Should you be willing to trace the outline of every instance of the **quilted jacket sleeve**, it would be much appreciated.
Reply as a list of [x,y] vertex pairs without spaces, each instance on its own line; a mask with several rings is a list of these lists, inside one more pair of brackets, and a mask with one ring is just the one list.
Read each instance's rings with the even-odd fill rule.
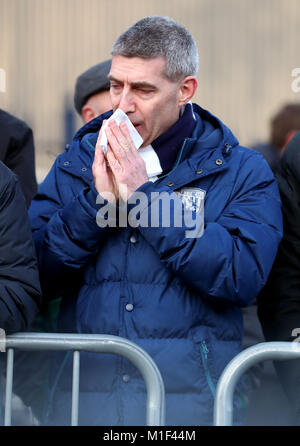
[[37,184],[35,174],[35,153],[33,135],[32,130],[25,125],[21,120],[15,127],[13,137],[11,138],[9,150],[7,152],[4,162],[17,176],[20,182],[26,201],[28,208],[31,201],[37,191]]
[[0,109],[0,124],[1,144],[0,159],[18,178],[28,207],[33,197],[37,191],[37,185],[35,173],[35,157],[34,140],[32,131],[25,122],[5,111]]
[[59,297],[80,279],[80,273],[85,266],[97,252],[101,243],[111,228],[100,228],[97,223],[97,207],[96,203],[97,195],[95,188],[87,186],[84,182],[77,185],[75,193],[70,185],[72,181],[72,177],[59,169],[58,165],[59,157],[44,181],[41,185],[35,198],[32,202],[29,212],[35,245],[38,258],[43,295],[46,299]]
[[36,315],[41,295],[37,264],[27,213],[25,201],[19,183],[14,175],[0,162],[1,185],[0,196],[0,230],[1,234],[0,241],[0,326],[7,334],[18,331],[24,331],[33,320]]
[[[274,177],[266,163],[257,157],[249,156],[241,165],[230,198],[224,205],[223,211],[216,221],[206,221],[203,236],[196,238],[186,238],[187,227],[145,227],[138,228],[142,235],[158,253],[163,263],[173,270],[178,277],[204,297],[214,302],[233,303],[240,306],[250,305],[266,281],[275,257],[279,242],[282,235],[282,226],[281,207],[277,184]],[[151,192],[156,191],[160,187],[148,182],[139,189],[146,193],[151,204]],[[222,199],[221,184],[218,198]]]

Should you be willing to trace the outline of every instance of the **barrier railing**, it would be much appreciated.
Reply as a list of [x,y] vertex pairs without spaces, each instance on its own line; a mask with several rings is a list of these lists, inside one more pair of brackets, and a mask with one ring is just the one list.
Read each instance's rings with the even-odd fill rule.
[[78,425],[79,383],[79,379],[80,351],[85,351],[99,353],[111,353],[123,356],[132,362],[142,374],[146,385],[147,393],[146,422],[147,426],[162,426],[165,422],[165,393],[163,381],[160,373],[156,365],[149,355],[141,348],[134,343],[126,339],[115,336],[109,335],[50,333],[19,333],[7,336],[5,340],[5,345],[7,352],[7,362],[6,385],[5,402],[4,425],[7,426],[11,425],[12,400],[14,349],[29,350],[53,350],[57,351],[62,350],[73,350],[73,370],[72,393],[72,403],[71,426]]
[[225,368],[219,379],[216,391],[214,410],[214,426],[228,426],[232,425],[233,411],[233,397],[235,388],[240,377],[244,373],[251,367],[258,362],[265,360],[284,360],[300,358],[300,344],[297,342],[265,342],[250,347],[246,349],[233,358]]

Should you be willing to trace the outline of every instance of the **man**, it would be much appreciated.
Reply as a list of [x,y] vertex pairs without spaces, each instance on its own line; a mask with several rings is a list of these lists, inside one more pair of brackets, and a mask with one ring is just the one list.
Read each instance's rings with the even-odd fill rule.
[[[300,199],[300,132],[297,132],[286,148],[281,159],[280,168],[277,175],[282,202],[283,212],[284,233],[272,271],[265,287],[258,297],[258,314],[267,341],[292,341],[299,342],[300,328],[300,211],[299,203]],[[275,362],[276,369],[291,403],[295,416],[297,425],[300,425],[300,395],[299,388],[300,360],[291,361]]]
[[31,201],[37,190],[37,185],[35,173],[35,158],[33,136],[32,131],[27,124],[19,119],[3,110],[0,109],[0,160],[17,175],[23,190],[27,205],[28,208]]
[[82,120],[86,123],[92,120],[96,117],[111,109],[111,104],[109,91],[110,87],[110,82],[107,77],[109,73],[111,65],[111,59],[100,63],[88,69],[77,78],[75,87],[74,102],[75,107]]
[[[111,112],[97,118],[77,132],[69,150],[58,158],[33,203],[30,212],[45,299],[63,295],[60,317],[60,330],[83,333],[101,333],[125,337],[141,346],[152,356],[162,374],[166,389],[166,424],[212,424],[212,409],[216,382],[227,362],[239,352],[242,337],[241,306],[251,303],[265,282],[273,261],[281,235],[281,212],[276,182],[267,164],[258,153],[241,147],[229,129],[210,113],[190,103],[197,86],[198,53],[194,40],[188,31],[171,19],[155,16],[140,20],[118,38],[112,49],[112,64],[109,76],[111,83],[110,91],[113,110],[128,118],[144,141],[138,152],[129,134],[126,121],[118,127],[115,120],[106,121]],[[145,386],[139,373],[126,359],[112,355],[82,354],[80,424],[145,424]],[[71,357],[64,355],[56,358],[48,412],[48,423],[69,424]],[[105,156],[101,148],[105,134],[109,145]],[[155,162],[160,168],[155,172],[149,173]]]

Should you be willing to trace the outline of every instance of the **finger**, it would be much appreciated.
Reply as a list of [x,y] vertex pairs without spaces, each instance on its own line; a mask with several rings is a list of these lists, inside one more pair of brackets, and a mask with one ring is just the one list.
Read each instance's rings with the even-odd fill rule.
[[119,174],[122,169],[121,165],[119,161],[112,150],[111,149],[110,144],[106,155],[110,168],[112,171],[114,175]]
[[130,135],[129,129],[128,128],[125,122],[123,121],[120,125],[120,130],[122,133],[123,137],[125,137],[127,141],[130,141],[129,150],[127,153],[128,160],[129,159],[132,163],[133,158],[141,158],[135,145]]
[[[133,148],[130,146],[133,146],[133,142],[130,136],[129,132],[125,135],[121,130],[119,126],[118,127],[114,120],[110,123],[110,128],[121,146],[126,153],[130,151]],[[119,125],[123,125],[127,128],[126,122],[125,124],[124,122]]]
[[92,167],[93,174],[101,174],[105,173],[107,174],[109,170],[109,164],[104,154],[102,149],[98,143],[98,145],[96,144],[95,152],[94,155],[94,159]]
[[132,139],[127,125],[125,121],[124,121],[120,123],[120,127],[119,127],[121,135],[121,138],[125,139],[129,144],[129,150],[132,151],[137,151],[137,150],[134,143]]
[[92,173],[95,179],[96,178],[101,177],[105,177],[108,175],[109,169],[107,166],[106,161],[106,160],[103,154],[101,156],[100,152],[102,151],[98,150],[99,154],[97,156],[95,153],[94,163],[93,161],[92,168]]
[[101,147],[96,145],[95,151],[94,158],[93,166],[96,167],[102,167],[106,166],[106,160],[103,152]]
[[108,126],[106,130],[105,130],[109,144],[109,147],[113,153],[115,157],[119,162],[120,163],[124,164],[124,163],[128,162],[127,153],[123,146],[121,146],[114,132],[112,131],[110,126]]
[[105,166],[109,167],[109,165],[106,160],[105,155],[101,146],[100,143],[102,136],[104,130],[105,124],[107,121],[108,120],[103,120],[101,128],[99,132],[95,147],[95,150],[94,161],[99,162],[102,164],[105,164]]

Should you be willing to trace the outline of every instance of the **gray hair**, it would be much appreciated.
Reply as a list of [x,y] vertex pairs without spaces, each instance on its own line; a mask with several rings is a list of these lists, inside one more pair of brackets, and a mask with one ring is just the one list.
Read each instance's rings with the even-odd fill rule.
[[119,37],[114,44],[111,52],[112,56],[119,55],[126,57],[139,57],[145,59],[149,59],[157,57],[163,57],[166,61],[166,69],[164,74],[169,80],[176,81],[180,80],[188,76],[196,76],[198,69],[198,52],[196,43],[191,34],[182,26],[169,17],[156,16],[152,16],[141,19],[135,23],[123,33]]

